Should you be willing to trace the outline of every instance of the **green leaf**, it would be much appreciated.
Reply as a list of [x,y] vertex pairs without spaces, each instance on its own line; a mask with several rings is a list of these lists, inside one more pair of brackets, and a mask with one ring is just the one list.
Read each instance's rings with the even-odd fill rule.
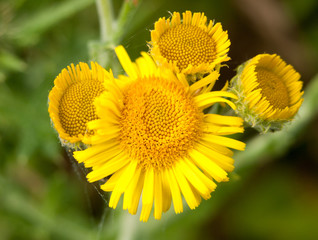
[[26,66],[26,63],[20,59],[12,53],[8,51],[4,50],[0,50],[0,68],[3,69],[11,71],[21,71],[25,70]]
[[64,20],[74,14],[94,3],[94,0],[69,0],[71,1],[61,2],[59,5],[51,6],[38,12],[34,14],[30,18],[26,19],[18,19],[16,23],[14,24],[15,26],[10,35],[11,38],[16,41],[19,45],[24,46],[30,45],[34,44],[39,41],[40,36],[46,31],[59,22]]

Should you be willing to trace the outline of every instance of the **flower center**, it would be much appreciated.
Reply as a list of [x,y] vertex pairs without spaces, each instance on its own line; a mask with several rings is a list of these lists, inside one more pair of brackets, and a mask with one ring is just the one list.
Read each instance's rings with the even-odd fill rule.
[[87,131],[86,126],[87,122],[94,120],[98,118],[95,112],[95,106],[93,105],[94,99],[102,93],[105,89],[100,81],[90,80],[86,80],[84,81],[76,82],[67,88],[61,99],[59,106],[59,116],[61,124],[65,132],[72,136],[84,135]]
[[259,84],[259,88],[263,89],[261,91],[262,95],[266,97],[266,98],[274,108],[279,109],[283,109],[289,106],[289,97],[288,90],[283,82],[277,75],[266,69],[261,67],[257,67],[256,69],[257,75],[257,80]]
[[175,161],[181,157],[186,155],[189,149],[193,148],[194,142],[199,138],[203,115],[195,105],[191,96],[185,92],[184,87],[176,83],[170,82],[164,79],[152,78],[148,79],[139,79],[128,88],[124,96],[124,107],[122,111],[122,117],[120,121],[121,131],[120,138],[121,146],[128,151],[131,158],[138,160],[138,165],[146,169],[150,167],[160,169],[171,166]]
[[171,28],[166,31],[160,38],[159,43],[158,43],[161,55],[167,59],[172,61],[176,61],[179,68],[181,70],[185,69],[191,63],[193,67],[203,63],[211,63],[215,59],[216,53],[216,45],[214,39],[210,35],[200,28],[195,26],[182,24]]

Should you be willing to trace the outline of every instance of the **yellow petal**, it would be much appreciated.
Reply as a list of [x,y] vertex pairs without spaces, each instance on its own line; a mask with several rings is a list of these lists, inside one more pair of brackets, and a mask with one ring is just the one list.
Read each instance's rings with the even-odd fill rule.
[[212,144],[217,144],[221,145],[235,149],[240,150],[244,150],[246,144],[240,141],[233,139],[221,136],[211,135],[205,134],[204,136],[203,134],[202,140],[208,142]]
[[193,162],[195,162],[196,165],[201,168],[201,170],[205,171],[213,178],[217,181],[220,182],[227,178],[227,173],[209,158],[203,154],[198,151],[194,149],[189,153],[189,154]]
[[180,192],[180,189],[173,172],[171,169],[166,169],[165,172],[165,177],[167,178],[171,193],[174,207],[175,213],[178,213],[176,214],[183,212],[183,207],[182,200]]
[[142,201],[142,209],[140,217],[140,221],[147,222],[153,205],[154,195],[154,172],[153,168],[151,168],[146,170],[145,178],[144,183]]

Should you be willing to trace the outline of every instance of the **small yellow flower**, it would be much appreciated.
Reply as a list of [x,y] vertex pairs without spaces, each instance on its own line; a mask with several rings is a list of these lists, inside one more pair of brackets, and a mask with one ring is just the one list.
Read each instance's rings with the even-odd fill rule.
[[194,13],[193,16],[190,10],[183,13],[183,19],[182,21],[179,13],[175,11],[170,19],[160,18],[155,24],[155,29],[151,31],[150,53],[159,64],[171,68],[177,73],[181,72],[188,75],[193,75],[195,79],[201,78],[205,74],[219,69],[221,63],[230,60],[227,54],[229,50],[230,43],[227,32],[222,30],[222,25],[219,23],[214,24],[211,19],[207,25],[207,17],[202,13]]
[[72,64],[66,68],[64,68],[54,81],[54,86],[49,95],[49,106],[48,110],[50,115],[51,120],[56,130],[63,145],[67,144],[70,146],[74,146],[82,141],[83,137],[88,135],[92,135],[94,131],[88,131],[86,126],[89,121],[97,119],[97,117],[93,103],[95,98],[101,94],[105,89],[103,83],[106,76],[110,79],[113,75],[109,73],[99,65],[97,63],[91,62],[92,69],[89,68],[88,64],[84,63],[79,63],[76,67]]
[[238,95],[239,99],[236,101],[238,114],[243,117],[245,121],[262,132],[266,132],[268,130],[278,130],[282,128],[283,124],[293,119],[303,101],[302,97],[303,93],[301,90],[303,84],[300,80],[300,75],[291,65],[287,65],[278,55],[261,54],[256,56],[240,66],[238,69],[238,73],[231,81],[233,91]]
[[222,136],[242,132],[242,118],[212,114],[203,114],[204,109],[218,102],[226,103],[235,108],[234,103],[222,97],[236,98],[235,94],[223,91],[203,92],[197,90],[216,81],[219,74],[216,71],[190,86],[183,74],[175,75],[171,70],[159,68],[148,54],[144,53],[133,63],[122,46],[115,48],[118,57],[128,76],[121,76],[117,79],[106,81],[106,90],[94,101],[99,119],[88,123],[89,129],[95,131],[95,136],[83,139],[91,145],[87,150],[74,152],[74,156],[76,160],[92,170],[87,176],[89,183],[111,176],[101,187],[104,191],[112,192],[109,204],[114,209],[123,193],[123,208],[128,210],[130,214],[136,214],[139,201],[142,193],[142,207],[140,221],[147,221],[154,204],[154,218],[159,219],[169,209],[172,201],[176,213],[183,212],[182,194],[191,209],[195,208],[200,204],[201,198],[208,199],[216,186],[215,182],[228,181],[228,172],[233,170],[232,151],[227,148],[243,150],[246,145],[242,142]]

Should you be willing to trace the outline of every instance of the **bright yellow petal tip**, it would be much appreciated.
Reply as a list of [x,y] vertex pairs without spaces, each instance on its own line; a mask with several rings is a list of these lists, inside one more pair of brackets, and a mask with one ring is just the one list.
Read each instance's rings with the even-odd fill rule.
[[240,98],[236,101],[237,109],[237,113],[249,124],[257,129],[261,132],[265,132],[269,130],[275,131],[281,129],[285,123],[292,120],[300,107],[303,101],[301,88],[303,84],[300,80],[300,75],[291,65],[287,65],[277,54],[259,54],[239,67],[237,75],[231,80],[231,91],[235,92]]
[[98,118],[96,114],[94,103],[95,98],[105,91],[104,82],[105,78],[112,78],[112,74],[107,72],[107,71],[95,62],[91,62],[91,70],[87,64],[81,62],[75,66],[72,64],[61,71],[54,81],[54,86],[49,94],[49,105],[48,109],[50,117],[54,127],[58,133],[62,144],[73,148],[76,144],[80,144],[85,136],[93,135],[93,131],[88,131],[86,124],[90,121]]
[[132,214],[136,214],[140,199],[142,199],[140,221],[147,221],[153,208],[154,219],[159,219],[170,207],[172,202],[176,213],[181,213],[183,209],[182,195],[190,208],[194,209],[199,206],[201,199],[209,199],[216,186],[216,182],[228,181],[228,172],[233,170],[232,152],[229,148],[244,150],[245,144],[224,136],[231,134],[243,132],[242,119],[238,117],[223,116],[214,114],[204,114],[204,109],[218,102],[224,102],[235,108],[234,104],[224,97],[235,99],[236,95],[222,91],[206,92],[197,90],[214,82],[219,74],[211,74],[198,81],[190,87],[183,74],[176,75],[170,70],[159,68],[148,54],[144,53],[133,64],[123,48],[119,47],[115,49],[119,59],[128,75],[108,82],[106,91],[97,98],[95,103],[98,119],[88,123],[89,130],[96,134],[90,138],[90,147],[86,150],[74,152],[74,157],[81,163],[92,170],[87,177],[90,182],[96,181],[109,177],[106,183],[101,186],[102,190],[112,192],[109,204],[111,208],[116,208],[121,196],[124,195],[123,208],[128,210]]
[[161,18],[155,23],[154,30],[151,31],[151,41],[149,44],[151,54],[160,65],[171,68],[175,73],[185,73],[190,78],[199,79],[207,73],[220,68],[222,62],[230,60],[227,54],[229,50],[230,43],[227,32],[222,30],[222,25],[219,23],[214,24],[212,20],[208,21],[204,13],[193,13],[187,11],[182,14],[182,20],[179,12],[174,12],[170,18],[166,19],[165,17]]

